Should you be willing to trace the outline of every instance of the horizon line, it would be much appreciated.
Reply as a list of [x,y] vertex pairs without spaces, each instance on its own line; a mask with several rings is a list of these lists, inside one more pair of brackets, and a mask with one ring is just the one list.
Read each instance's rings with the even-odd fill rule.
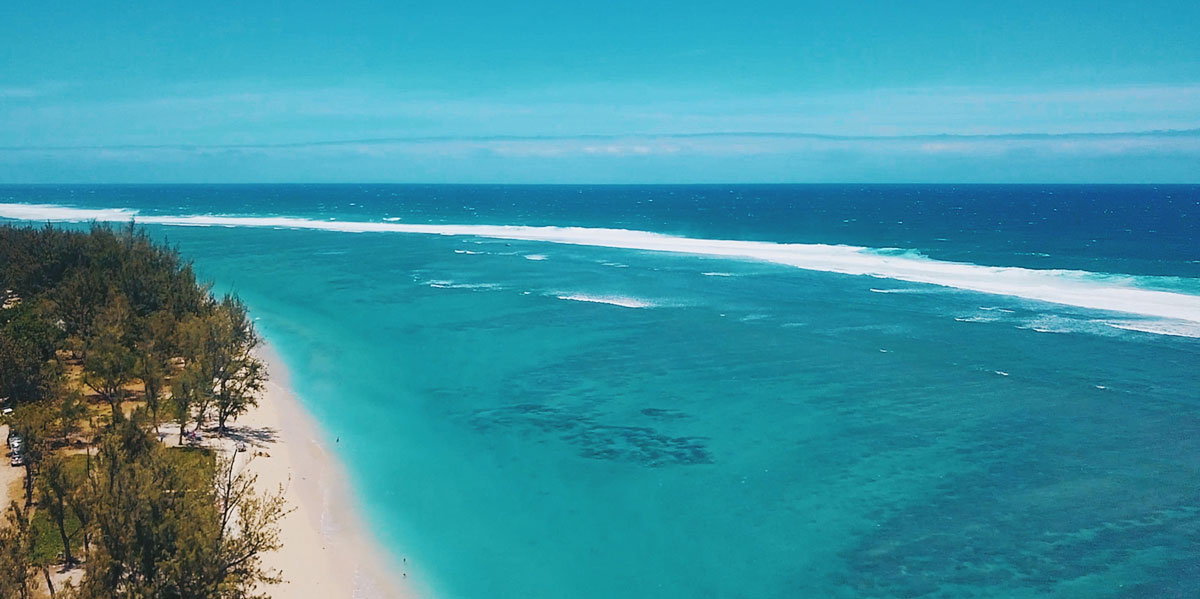
[[475,182],[468,183],[371,181],[330,181],[312,182],[290,181],[262,182],[110,182],[96,183],[62,182],[18,183],[0,181],[0,188],[9,187],[174,187],[197,186],[220,187],[293,186],[402,186],[425,187],[573,187],[577,186],[598,187],[711,187],[734,186],[776,187],[803,186],[849,186],[872,187],[903,186],[947,186],[980,187],[998,186],[1013,187],[1081,187],[1085,186],[1130,187],[1170,186],[1191,187],[1200,187],[1200,181],[1190,182],[1175,182],[1169,181],[1130,183],[1108,182],[958,182],[954,181],[934,182],[852,182],[848,181],[804,182],[681,182],[671,183],[655,182],[649,183],[627,182],[622,183],[606,182],[574,182],[570,183],[552,182],[543,183]]
[[1083,132],[1061,133],[1026,132],[966,134],[955,133],[877,135],[841,135],[800,132],[738,131],[723,131],[688,133],[660,133],[549,135],[503,135],[481,136],[457,135],[425,136],[405,136],[285,142],[211,144],[172,143],[168,144],[89,144],[54,146],[49,145],[29,146],[0,146],[0,152],[11,152],[115,150],[219,150],[330,147],[353,145],[411,144],[445,142],[558,141],[573,140],[690,139],[748,138],[841,141],[901,140],[979,140],[1000,139],[1017,140],[1083,138],[1105,138],[1163,136],[1179,137],[1200,136],[1200,128],[1182,129],[1158,129],[1109,132]]

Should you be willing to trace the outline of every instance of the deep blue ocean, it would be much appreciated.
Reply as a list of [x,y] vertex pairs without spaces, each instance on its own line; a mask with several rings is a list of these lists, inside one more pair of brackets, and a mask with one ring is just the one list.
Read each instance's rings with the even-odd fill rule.
[[263,186],[0,187],[0,218],[64,222],[135,219],[194,261],[200,277],[240,294],[291,371],[292,386],[344,460],[372,528],[431,596],[453,598],[1072,598],[1200,597],[1200,186]]

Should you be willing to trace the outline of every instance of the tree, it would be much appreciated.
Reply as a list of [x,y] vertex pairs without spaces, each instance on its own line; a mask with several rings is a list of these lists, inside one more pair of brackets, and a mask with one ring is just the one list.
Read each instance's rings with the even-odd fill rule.
[[[98,311],[103,308],[110,293],[110,285],[105,280],[104,273],[98,269],[76,268],[52,291],[52,296],[67,333],[80,339],[90,338]],[[86,345],[82,348],[86,354]]]
[[27,344],[26,348],[37,361],[45,361],[53,359],[57,349],[65,336],[62,330],[55,326],[46,314],[44,303],[32,301],[24,301],[14,307],[0,311],[0,328],[10,337],[23,340]]
[[88,472],[71,487],[66,499],[66,504],[79,522],[85,556],[90,552],[90,543],[94,508],[93,503],[94,482],[90,472],[90,447],[88,458],[89,464]]
[[65,464],[63,457],[59,455],[50,455],[44,462],[38,477],[38,486],[40,498],[39,505],[41,509],[46,509],[57,526],[64,549],[64,559],[67,566],[75,562],[71,552],[71,541],[66,529],[66,521],[68,514],[68,500],[77,485],[77,481],[72,481]]
[[278,523],[288,512],[281,493],[256,495],[253,476],[235,472],[232,462],[218,461],[215,470],[200,470],[170,456],[179,449],[168,449],[153,441],[129,421],[115,424],[100,442],[95,480],[96,535],[80,590],[81,598],[177,597],[181,599],[248,599],[255,596],[255,588],[281,581],[278,573],[262,568],[261,554],[279,548]]
[[171,342],[174,332],[175,321],[173,315],[165,311],[160,311],[152,314],[146,319],[142,338],[138,345],[139,352],[135,368],[136,376],[142,380],[144,386],[146,406],[150,410],[154,429],[158,432],[161,398],[167,383],[167,377],[170,372]]
[[54,413],[44,404],[31,404],[20,406],[14,413],[13,431],[22,438],[21,453],[23,457],[23,466],[25,470],[25,507],[29,508],[33,504],[34,475],[44,456],[48,442],[48,433],[54,419]]
[[188,365],[176,375],[173,382],[171,399],[175,418],[179,423],[180,444],[182,443],[185,430],[195,413],[196,431],[200,428],[204,420],[204,415],[212,401],[212,393],[211,378],[197,362]]
[[28,517],[15,501],[10,504],[7,515],[8,525],[0,528],[0,598],[29,599],[36,588],[36,578],[37,570],[31,560],[33,548],[33,538]]
[[248,315],[245,305],[236,296],[226,295],[215,312],[213,332],[218,338],[216,355],[211,358],[215,364],[215,404],[217,409],[218,429],[223,435],[228,420],[235,419],[257,404],[258,394],[262,391],[266,378],[264,364],[252,353],[261,342]]
[[121,417],[119,404],[124,400],[125,388],[133,379],[136,360],[134,354],[122,344],[108,337],[102,337],[90,344],[84,364],[83,382],[100,395],[110,406],[114,420]]
[[82,400],[80,392],[76,390],[60,392],[61,399],[54,403],[54,417],[55,423],[54,432],[56,436],[66,440],[80,431],[80,421],[88,415],[88,407]]
[[47,322],[41,311],[33,307],[34,302],[26,301],[12,308],[0,311],[0,397],[8,397],[22,403],[37,401],[53,395],[61,374],[54,354],[63,339],[62,331]]
[[150,411],[153,429],[158,433],[159,427],[162,397],[167,384],[167,364],[165,360],[161,360],[156,356],[144,353],[137,358],[135,366],[135,374],[143,383],[146,408]]
[[8,332],[0,330],[0,398],[12,398],[15,403],[27,403],[40,400],[51,395],[57,383],[59,372],[54,363],[41,360],[33,349],[22,339],[11,336]]
[[84,383],[98,393],[110,405],[114,419],[120,418],[120,404],[124,397],[125,388],[135,377],[136,356],[125,341],[130,323],[129,303],[118,294],[96,318],[95,334],[90,340],[84,362]]
[[258,476],[249,474],[244,470],[234,474],[234,459],[218,461],[216,492],[218,503],[217,516],[220,522],[217,540],[220,549],[216,554],[217,572],[215,579],[234,587],[231,598],[250,598],[255,587],[265,584],[277,584],[283,581],[280,573],[264,570],[261,564],[262,555],[281,547],[278,524],[292,510],[287,507],[282,487],[273,493],[256,494],[254,488]]

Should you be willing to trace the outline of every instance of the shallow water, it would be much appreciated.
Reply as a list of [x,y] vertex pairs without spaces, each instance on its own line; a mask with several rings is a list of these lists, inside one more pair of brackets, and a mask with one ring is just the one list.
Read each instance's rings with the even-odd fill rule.
[[[477,237],[155,225],[150,230],[178,244],[203,276],[241,294],[292,371],[292,383],[345,460],[372,523],[439,597],[1188,597],[1200,594],[1200,343],[1182,323],[881,278],[810,271],[755,261]],[[241,214],[347,221],[600,226],[720,238],[903,248],[940,260],[1148,276],[1174,293],[1196,295],[1198,188],[720,188],[533,188],[344,187],[3,188],[2,201],[136,210],[156,215]],[[850,213],[876,220],[860,226],[838,224]],[[953,206],[970,207],[971,217],[953,217]]]

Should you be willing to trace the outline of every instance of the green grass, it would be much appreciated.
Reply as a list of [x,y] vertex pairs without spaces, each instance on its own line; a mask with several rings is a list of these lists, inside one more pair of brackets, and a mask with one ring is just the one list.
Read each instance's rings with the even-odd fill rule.
[[[35,563],[57,563],[61,561],[60,556],[64,553],[62,538],[57,525],[48,509],[40,508],[35,510],[30,524],[34,539],[32,557]],[[71,545],[72,555],[78,557],[82,552],[82,537],[79,520],[68,506],[64,524]],[[67,470],[73,476],[82,478],[86,469],[87,456],[83,455],[70,455],[65,460]]]
[[[63,545],[61,536],[58,528],[51,516],[49,510],[39,509],[34,512],[31,524],[34,540],[34,545],[32,556],[35,563],[43,564],[52,563],[60,563],[63,552]],[[82,549],[82,536],[79,531],[81,525],[72,511],[68,509],[65,525],[71,546],[73,556],[77,557],[81,555]]]
[[197,480],[212,481],[216,465],[215,453],[210,448],[182,446],[167,449],[167,457],[184,472],[195,473]]

